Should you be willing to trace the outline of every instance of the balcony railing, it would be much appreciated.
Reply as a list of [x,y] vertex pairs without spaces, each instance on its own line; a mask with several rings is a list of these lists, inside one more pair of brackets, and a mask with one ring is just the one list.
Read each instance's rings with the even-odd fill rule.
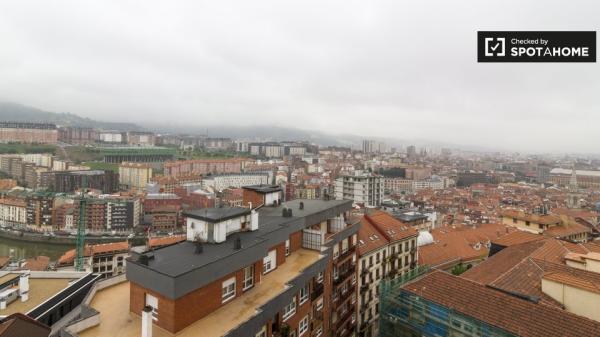
[[348,247],[347,251],[346,251],[342,253],[341,251],[338,257],[335,259],[339,262],[337,263],[341,262],[355,253],[356,246],[354,245]]
[[351,264],[347,269],[339,273],[337,278],[334,278],[334,284],[336,285],[341,283],[347,279],[350,276],[355,273],[356,269],[355,265],[353,264]]

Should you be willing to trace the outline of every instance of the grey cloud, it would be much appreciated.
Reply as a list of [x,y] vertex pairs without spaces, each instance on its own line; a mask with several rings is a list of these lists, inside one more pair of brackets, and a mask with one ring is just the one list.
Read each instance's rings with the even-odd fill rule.
[[149,2],[14,1],[0,3],[0,99],[22,103],[48,110],[69,111],[95,119],[205,126],[219,124],[245,125],[274,124],[339,133],[421,139],[531,151],[597,152],[599,113],[600,75],[597,64],[477,64],[475,54],[477,30],[595,30],[600,7],[596,1],[438,1],[227,1]]

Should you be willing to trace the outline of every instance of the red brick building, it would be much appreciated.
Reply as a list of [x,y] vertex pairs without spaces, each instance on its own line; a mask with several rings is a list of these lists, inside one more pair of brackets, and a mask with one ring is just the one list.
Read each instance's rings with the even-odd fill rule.
[[[173,333],[186,329],[203,336],[237,336],[241,334],[253,336],[330,336],[341,337],[353,335],[356,330],[357,306],[356,268],[357,234],[360,225],[350,214],[352,201],[295,200],[283,206],[277,203],[254,210],[241,207],[203,209],[185,212],[188,240],[133,256],[128,262],[127,276],[130,286],[129,308],[135,314],[140,314],[145,306],[152,306],[154,325]],[[267,191],[262,189],[245,189],[244,200],[253,200],[259,207],[258,198],[273,200],[271,193],[281,194],[281,190]],[[101,323],[120,325],[120,321],[108,320]]]

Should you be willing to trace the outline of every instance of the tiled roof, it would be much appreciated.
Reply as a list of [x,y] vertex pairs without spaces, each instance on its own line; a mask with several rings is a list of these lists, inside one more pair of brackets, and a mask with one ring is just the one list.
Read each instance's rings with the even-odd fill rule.
[[591,233],[592,231],[591,229],[574,221],[569,221],[559,226],[553,226],[549,228],[545,231],[545,234],[550,235],[556,237],[566,237],[572,235],[584,233]]
[[361,223],[361,227],[358,233],[358,240],[359,238],[358,246],[359,256],[363,256],[368,253],[372,251],[377,250],[387,245],[389,242],[386,237],[383,236],[364,216],[360,221]]
[[364,218],[368,220],[373,225],[392,242],[403,240],[409,237],[418,235],[417,231],[409,225],[402,222],[396,219],[392,216],[386,212],[375,210],[364,216]]
[[501,246],[506,247],[519,244],[536,241],[545,239],[542,235],[540,235],[524,231],[515,231],[492,241],[492,243]]
[[530,255],[545,244],[543,241],[535,241],[506,248],[495,254],[477,266],[468,270],[462,274],[462,276],[475,282],[482,284],[489,284],[496,280]]
[[534,303],[490,288],[461,277],[457,277],[441,271],[435,271],[414,282],[405,285],[403,289],[428,300],[507,331],[518,336],[527,337],[584,337],[600,335],[600,323],[542,303]]
[[584,270],[573,268],[563,265],[557,265],[545,272],[542,277],[544,279],[553,281],[588,291],[600,294],[600,274]]
[[[483,285],[491,285],[509,291],[539,298],[547,304],[559,306],[561,305],[543,293],[541,289],[541,276],[559,272],[568,274],[574,280],[585,275],[579,270],[564,265],[564,258],[569,255],[585,254],[587,250],[583,244],[576,244],[552,238],[545,238],[544,240],[525,243],[508,247],[502,250],[475,267],[465,272],[460,276]],[[590,281],[576,281],[585,283]],[[600,274],[598,279],[600,283]]]
[[173,236],[165,237],[152,238],[150,239],[149,244],[151,248],[164,246],[176,243],[182,241],[186,240],[186,236],[184,235],[177,235]]
[[[489,242],[507,234],[506,226],[499,224],[482,224],[475,228],[464,226],[454,228],[448,227],[434,229],[431,233],[434,238],[434,243],[419,247],[419,264],[433,266],[442,267],[452,263],[467,262],[485,258],[488,254],[489,250],[485,245]],[[479,249],[475,248],[479,245]]]
[[[84,256],[90,256],[93,254],[101,254],[111,252],[117,252],[126,251],[129,249],[129,245],[127,241],[117,242],[101,244],[91,245],[86,245],[84,251]],[[75,250],[71,249],[63,254],[59,259],[58,262],[59,265],[66,265],[74,263],[75,255]]]
[[547,225],[560,224],[561,220],[559,216],[549,214],[547,215],[528,214],[524,212],[515,210],[505,210],[501,212],[501,215],[505,217],[514,218],[525,221],[529,221],[533,223],[539,223]]

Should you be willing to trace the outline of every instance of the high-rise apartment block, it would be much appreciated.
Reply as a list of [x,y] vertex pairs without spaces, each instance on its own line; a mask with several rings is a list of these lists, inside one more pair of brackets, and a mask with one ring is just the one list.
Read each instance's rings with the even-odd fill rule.
[[335,199],[340,200],[348,199],[365,206],[379,206],[383,200],[384,194],[384,178],[378,175],[367,172],[359,171],[355,171],[353,175],[345,175],[338,177],[335,181]]

